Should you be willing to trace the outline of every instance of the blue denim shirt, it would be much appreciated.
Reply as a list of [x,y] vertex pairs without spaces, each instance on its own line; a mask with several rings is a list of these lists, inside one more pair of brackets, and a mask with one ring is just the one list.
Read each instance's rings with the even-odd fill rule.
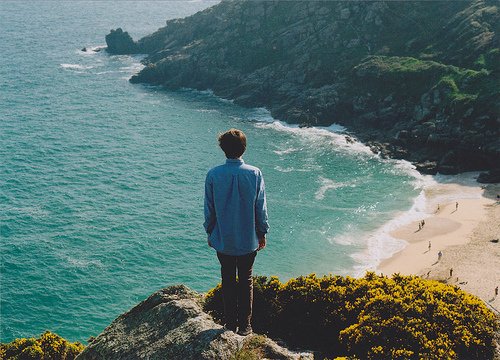
[[212,247],[223,254],[239,256],[254,252],[258,247],[258,235],[266,234],[269,230],[264,181],[261,172],[258,168],[245,164],[242,159],[227,159],[225,164],[212,168],[207,174],[205,184],[205,201],[204,205],[205,219],[204,226]]

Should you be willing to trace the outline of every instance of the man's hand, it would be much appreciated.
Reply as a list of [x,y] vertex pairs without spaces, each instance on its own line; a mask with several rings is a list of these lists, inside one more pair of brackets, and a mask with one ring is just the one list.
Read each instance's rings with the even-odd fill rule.
[[257,251],[261,250],[261,249],[265,248],[266,244],[266,235],[264,234],[260,236],[259,236],[258,240],[259,244]]

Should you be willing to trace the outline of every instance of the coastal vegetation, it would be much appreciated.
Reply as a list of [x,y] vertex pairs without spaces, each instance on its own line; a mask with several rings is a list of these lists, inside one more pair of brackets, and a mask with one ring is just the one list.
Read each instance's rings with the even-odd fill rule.
[[56,334],[46,330],[39,338],[20,338],[8,343],[0,345],[0,359],[11,360],[73,360],[85,348],[80,342],[70,342]]
[[[204,297],[182,285],[172,286],[158,291],[113,321],[99,336],[91,338],[86,348],[78,342],[72,343],[51,332],[46,332],[38,338],[18,339],[0,346],[0,358],[16,360],[72,360],[78,355],[78,359],[119,358],[217,358],[246,360],[263,358],[304,359],[320,358],[365,359],[493,359],[494,353],[493,339],[499,328],[498,319],[480,299],[461,290],[457,287],[415,276],[403,276],[398,274],[388,277],[369,272],[362,278],[329,275],[320,277],[313,274],[291,279],[283,284],[277,277],[254,276],[254,296],[253,327],[256,334],[242,339],[232,332],[224,330],[212,320],[221,322],[223,314],[222,292],[220,284],[208,292]],[[297,353],[276,344],[272,339],[281,339],[292,348],[314,351]]]
[[[292,279],[283,284],[278,278],[259,276],[254,278],[254,301],[253,324],[255,332],[282,339],[293,347],[312,349],[325,354],[329,357],[344,356],[363,359],[421,359],[492,359],[494,334],[498,329],[498,320],[481,300],[453,286],[415,276],[404,276],[396,274],[390,277],[367,273],[362,279],[331,275],[320,277],[313,274]],[[222,320],[223,310],[220,285],[208,292],[204,308],[217,319]]]

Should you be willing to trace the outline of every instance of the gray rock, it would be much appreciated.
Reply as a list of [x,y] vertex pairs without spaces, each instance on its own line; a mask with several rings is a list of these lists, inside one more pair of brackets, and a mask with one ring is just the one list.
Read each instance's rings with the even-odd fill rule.
[[127,33],[129,32],[125,32],[120,28],[115,30],[111,30],[109,34],[105,38],[107,45],[107,51],[112,54],[133,54],[138,52],[138,48],[137,44],[133,41],[132,37]]
[[458,154],[453,150],[451,150],[445,154],[441,160],[438,166],[438,170],[441,174],[450,175],[458,174],[460,171],[458,158]]
[[227,331],[213,321],[210,315],[202,310],[203,297],[199,294],[182,285],[178,285],[159,290],[133,308],[116,319],[97,337],[86,348],[76,359],[80,360],[147,359],[180,359],[184,360],[195,359],[231,359],[246,351],[257,352],[261,358],[282,359],[313,359],[312,353],[300,353],[293,352],[278,345],[271,340],[263,336],[251,335],[244,337],[238,335],[231,331]]
[[415,164],[417,170],[422,173],[425,174],[435,175],[437,172],[437,163],[434,161],[426,161],[424,162]]
[[488,172],[484,172],[480,173],[478,179],[476,180],[480,183],[500,183],[500,169],[495,169],[491,170]]

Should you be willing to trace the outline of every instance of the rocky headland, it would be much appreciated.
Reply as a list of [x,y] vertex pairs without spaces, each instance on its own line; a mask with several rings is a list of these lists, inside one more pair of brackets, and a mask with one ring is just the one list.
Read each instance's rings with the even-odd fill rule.
[[286,360],[313,359],[312,353],[306,352],[299,353],[290,351],[278,345],[273,341],[263,336],[253,335],[242,337],[231,331],[225,330],[222,326],[215,323],[210,315],[202,310],[202,296],[182,285],[168,287],[158,291],[129,311],[121,315],[115,320],[97,337],[89,341],[89,345],[75,358],[79,360],[148,359],[181,359],[185,360],[194,359],[250,359],[265,358]]
[[467,1],[398,2],[258,1],[223,1],[217,5],[186,18],[171,20],[156,32],[135,42],[123,29],[114,30],[105,38],[111,54],[145,53],[145,68],[131,78],[131,82],[161,85],[169,89],[185,87],[201,90],[210,89],[217,95],[247,107],[264,106],[278,119],[306,126],[340,124],[382,156],[405,159],[414,163],[420,172],[451,174],[468,171],[489,170],[478,179],[484,182],[498,182],[500,178],[500,115],[499,76],[500,52],[498,30],[500,13],[498,2],[485,0]]

